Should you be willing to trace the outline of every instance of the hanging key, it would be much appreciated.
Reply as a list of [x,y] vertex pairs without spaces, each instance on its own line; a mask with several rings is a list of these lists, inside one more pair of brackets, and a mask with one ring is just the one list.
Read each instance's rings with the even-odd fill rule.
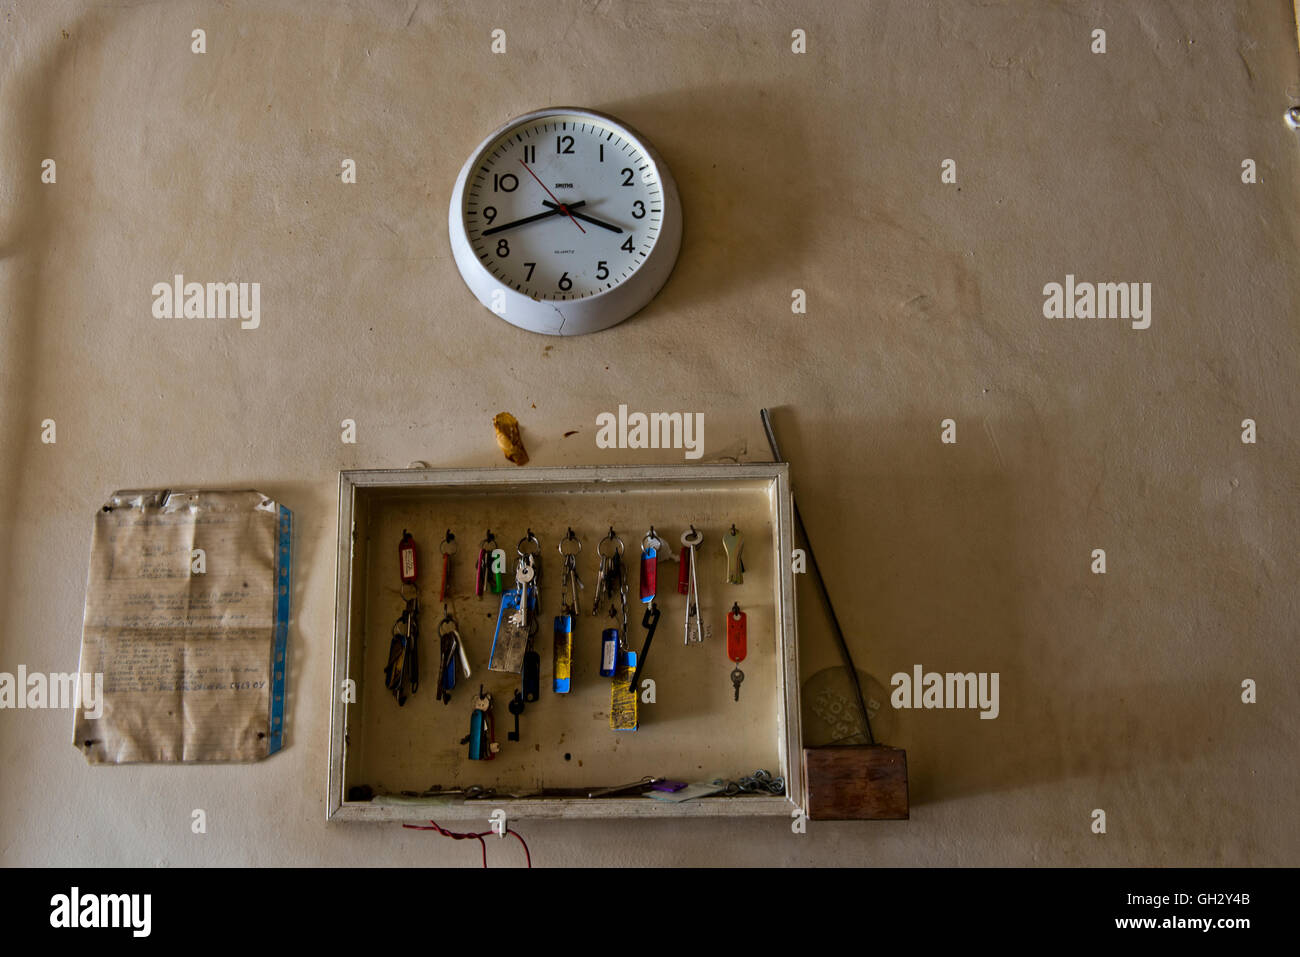
[[404,530],[402,539],[399,543],[399,575],[403,583],[415,585],[417,576],[417,565],[415,541],[409,531]]
[[531,639],[530,624],[530,612],[536,610],[536,592],[528,586],[536,579],[531,557],[522,555],[516,568],[516,587],[503,594],[497,625],[489,660],[489,670],[521,674]]
[[455,619],[448,611],[438,626],[441,653],[439,675],[438,698],[446,703],[450,702],[450,693],[456,683],[456,666],[458,660],[467,679],[471,675],[470,666]]
[[554,620],[553,671],[553,690],[560,694],[568,693],[571,687],[573,628],[577,610],[577,588],[583,587],[577,572],[577,557],[583,545],[570,527],[567,536],[561,541],[558,548],[563,560],[561,586],[561,610]]
[[738,665],[747,655],[747,614],[741,611],[737,603],[733,603],[733,608],[727,613],[727,655],[736,665],[730,676],[734,689],[734,700],[738,701],[740,686],[745,676]]
[[388,662],[385,671],[385,686],[393,692],[399,706],[405,705],[408,683],[413,694],[418,686],[418,598],[406,599],[404,611],[394,624]]
[[640,675],[644,667],[657,626],[660,616],[660,612],[655,602],[645,612],[642,624],[647,630],[646,637],[631,680],[628,687],[629,692],[635,694]]
[[490,546],[492,534],[488,529],[487,536],[480,543],[479,551],[475,566],[475,595],[481,599],[487,587],[487,576],[490,565]]
[[657,580],[658,549],[662,545],[652,525],[641,542],[640,585],[640,601],[644,604],[650,604],[656,596]]
[[480,691],[472,706],[470,733],[460,743],[469,745],[469,758],[473,760],[492,760],[501,746],[494,739],[494,722],[492,712],[492,697],[480,687]]
[[680,557],[681,569],[679,576],[679,592],[687,596],[686,612],[684,628],[684,643],[702,643],[704,639],[699,606],[698,579],[696,564],[696,551],[703,537],[691,524],[690,530],[682,535],[680,540],[684,548]]
[[516,690],[515,694],[507,706],[508,711],[514,716],[514,730],[507,733],[508,741],[520,742],[519,719],[525,709],[525,700],[520,690]]
[[742,555],[744,540],[743,535],[737,531],[736,526],[732,524],[729,532],[723,536],[722,543],[727,556],[727,576],[726,581],[731,584],[742,584],[744,568]]
[[453,564],[453,556],[456,552],[458,547],[455,542],[453,533],[448,528],[445,539],[439,544],[443,563],[440,590],[440,600],[446,602],[451,586]]
[[521,556],[517,564],[515,577],[517,597],[515,604],[515,610],[511,617],[511,623],[517,627],[527,630],[530,605],[530,585],[535,578],[535,574],[530,556]]
[[631,686],[631,674],[637,669],[637,656],[635,652],[619,650],[616,655],[619,659],[610,687],[610,729],[617,731],[638,730],[638,694]]
[[621,559],[624,549],[623,541],[617,537],[612,526],[608,535],[601,540],[597,547],[599,567],[596,593],[592,611],[593,616],[598,615],[604,601],[615,602],[615,595],[619,592],[623,578]]
[[[619,656],[622,644],[617,627],[609,627],[602,632],[601,653],[599,672],[601,677],[613,677],[617,669]],[[616,617],[617,613],[612,604],[609,611],[610,618],[615,620],[612,624],[617,625]]]

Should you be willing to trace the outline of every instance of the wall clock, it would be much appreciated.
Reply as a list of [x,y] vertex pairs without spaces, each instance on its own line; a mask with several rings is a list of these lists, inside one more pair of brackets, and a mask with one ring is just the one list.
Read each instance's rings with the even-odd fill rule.
[[454,259],[465,282],[481,303],[511,324],[540,334],[573,335],[599,331],[625,320],[646,305],[665,283],[674,265],[681,243],[681,210],[675,182],[662,159],[642,136],[615,118],[580,108],[552,108],[517,116],[487,137],[461,168],[449,206],[449,231]]

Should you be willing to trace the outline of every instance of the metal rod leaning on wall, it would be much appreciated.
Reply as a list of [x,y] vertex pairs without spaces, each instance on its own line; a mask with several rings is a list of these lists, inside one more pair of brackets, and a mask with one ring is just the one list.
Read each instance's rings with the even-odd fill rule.
[[[869,744],[876,745],[870,723],[869,715],[858,677],[857,670],[847,645],[839,622],[817,562],[812,544],[800,514],[796,499],[792,493],[792,507],[796,533],[801,536],[805,544],[813,577],[824,605],[828,612],[839,650],[849,674],[864,723]],[[779,450],[768,409],[762,408],[760,413],[766,435],[775,461],[784,462]]]

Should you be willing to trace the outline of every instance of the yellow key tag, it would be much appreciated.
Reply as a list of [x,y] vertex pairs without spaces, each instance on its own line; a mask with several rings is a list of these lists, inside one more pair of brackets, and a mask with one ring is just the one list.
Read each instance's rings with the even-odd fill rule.
[[636,690],[629,690],[629,685],[636,668],[637,654],[629,651],[623,654],[611,682],[610,713],[610,724],[611,730],[619,731],[638,730],[638,714],[637,710],[638,694]]

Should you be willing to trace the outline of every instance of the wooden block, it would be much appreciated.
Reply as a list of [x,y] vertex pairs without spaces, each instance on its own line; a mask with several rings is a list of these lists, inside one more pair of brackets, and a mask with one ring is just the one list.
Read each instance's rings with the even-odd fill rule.
[[905,750],[881,745],[869,746],[833,746],[803,748],[802,757],[809,820],[892,820],[909,818],[908,780]]

